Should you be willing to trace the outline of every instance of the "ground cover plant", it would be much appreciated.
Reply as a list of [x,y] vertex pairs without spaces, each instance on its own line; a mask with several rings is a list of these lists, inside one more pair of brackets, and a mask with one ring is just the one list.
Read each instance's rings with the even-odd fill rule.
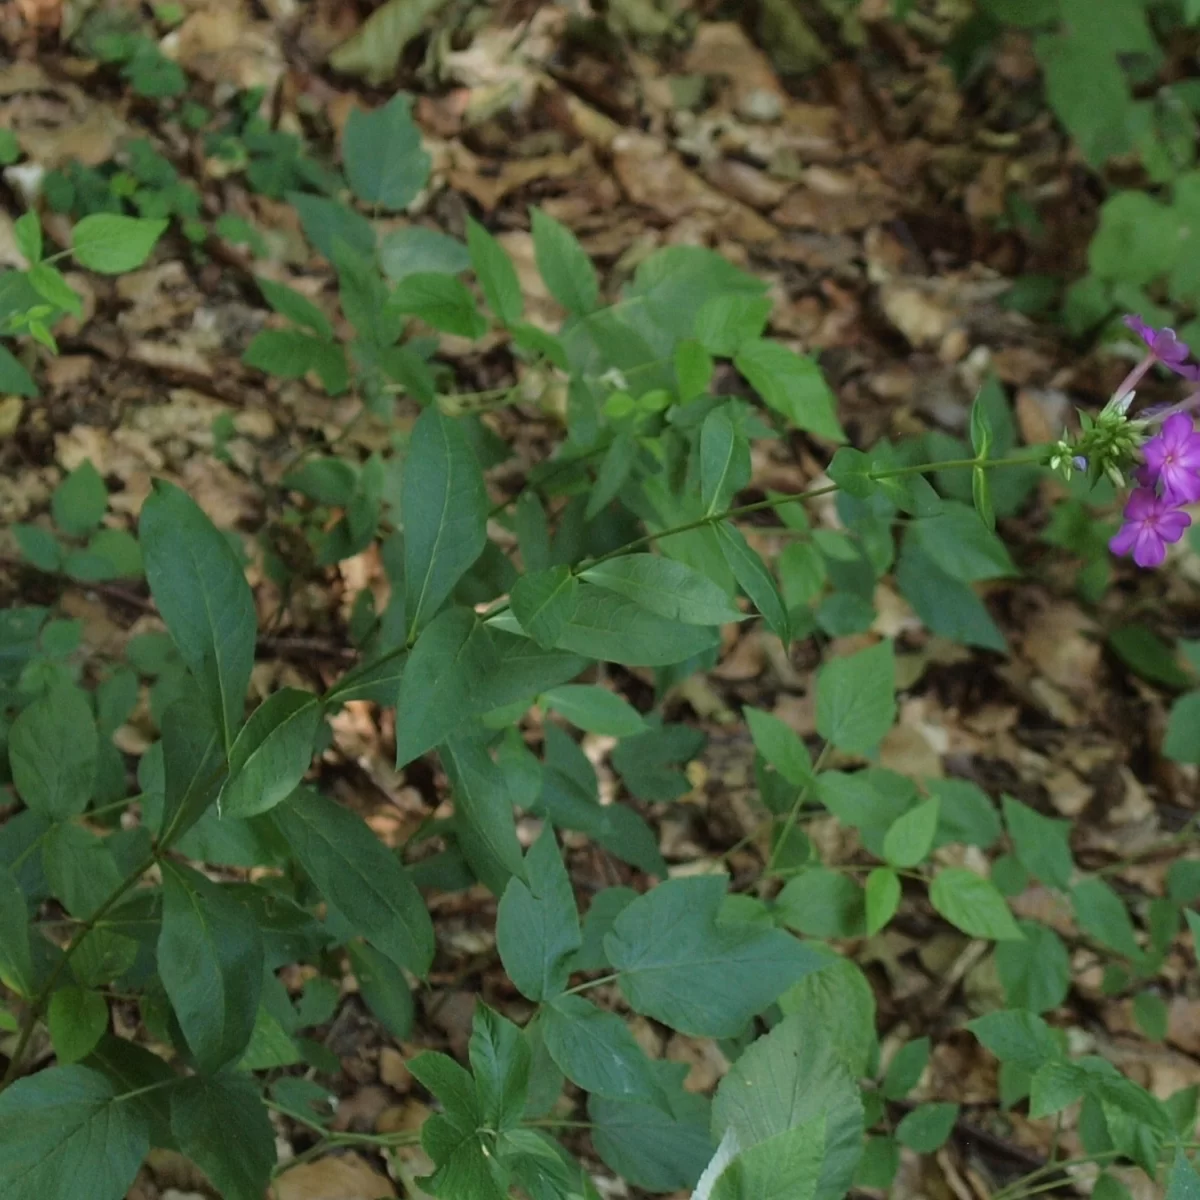
[[[1094,403],[1039,405],[1008,364],[966,367],[968,332],[899,271],[905,247],[886,244],[888,189],[868,198],[861,226],[884,311],[929,371],[949,362],[971,394],[956,426],[879,417],[884,383],[865,398],[837,357],[798,349],[798,304],[737,245],[762,234],[753,204],[720,208],[739,237],[664,236],[621,259],[585,245],[551,192],[496,215],[486,171],[450,222],[407,220],[461,155],[422,131],[406,91],[349,104],[325,150],[270,124],[264,89],[190,100],[187,75],[138,21],[103,19],[78,31],[79,45],[230,184],[222,212],[162,146],[138,136],[90,164],[61,161],[10,223],[14,261],[0,279],[0,387],[18,424],[107,341],[88,332],[104,300],[131,302],[114,374],[157,369],[173,382],[169,405],[134,393],[109,440],[83,419],[60,430],[70,457],[11,525],[12,603],[0,617],[0,720],[6,764],[0,837],[0,1196],[116,1200],[190,1169],[193,1189],[234,1200],[315,1194],[547,1200],[664,1193],[711,1200],[917,1194],[933,1176],[1002,1200],[1045,1194],[1197,1196],[1199,1070],[1187,1073],[1200,890],[1192,765],[1199,760],[1196,641],[1143,597],[1168,590],[1184,615],[1192,573],[1191,508],[1200,498],[1199,368],[1148,293],[1104,293],[1120,309],[1099,361],[1128,356]],[[1002,678],[1037,736],[1082,752],[1082,703],[1104,652],[1157,716],[1115,775],[1133,817],[1097,840],[1089,806],[1068,804],[1070,772],[999,738],[1019,719],[989,699],[981,721],[936,726],[932,713],[971,704],[968,671]],[[225,383],[161,316],[192,274],[207,281],[233,333],[201,344],[274,412],[207,402]],[[591,115],[643,226],[690,187],[680,220],[717,203],[680,160],[656,192],[642,134],[615,135]],[[501,63],[552,34],[575,46],[553,12],[534,9],[507,31]],[[846,309],[838,233],[822,232],[813,289]],[[607,31],[632,53],[675,54],[632,5]],[[762,71],[743,31],[715,15],[690,33]],[[190,449],[171,468],[148,435],[169,410]],[[1133,1037],[1182,1050],[1158,1076],[1127,1053]],[[372,78],[383,68],[350,38],[333,65]],[[752,130],[783,94],[758,85],[742,92]],[[719,740],[742,742],[742,782],[714,769]],[[353,1089],[365,1058],[403,1105]],[[818,170],[791,195],[800,209],[830,183]],[[585,169],[584,157],[541,166],[554,179]],[[196,313],[189,331],[204,339],[222,318]],[[1049,614],[1034,637],[1019,606]],[[1019,674],[1032,650],[1047,676]]]

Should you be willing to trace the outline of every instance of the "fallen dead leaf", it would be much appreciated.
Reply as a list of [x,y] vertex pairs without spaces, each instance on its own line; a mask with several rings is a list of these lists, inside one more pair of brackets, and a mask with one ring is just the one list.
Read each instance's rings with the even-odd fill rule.
[[342,1156],[332,1156],[301,1164],[284,1172],[273,1184],[270,1193],[272,1200],[385,1200],[398,1196],[394,1184],[356,1153],[351,1152]]

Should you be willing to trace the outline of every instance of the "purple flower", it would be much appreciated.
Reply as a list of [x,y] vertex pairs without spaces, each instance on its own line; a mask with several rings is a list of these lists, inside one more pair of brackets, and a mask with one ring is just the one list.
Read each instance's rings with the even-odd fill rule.
[[1200,500],[1200,435],[1194,428],[1191,417],[1183,413],[1176,413],[1165,420],[1159,433],[1144,444],[1142,448],[1145,464],[1142,482],[1161,485],[1164,499],[1175,504],[1192,503]]
[[1157,330],[1150,326],[1135,315],[1129,314],[1124,319],[1124,324],[1140,337],[1153,357],[1170,368],[1191,378],[1195,368],[1179,369],[1190,354],[1190,348],[1178,339],[1173,329],[1167,328]]
[[1135,563],[1144,568],[1156,567],[1165,560],[1166,545],[1177,542],[1191,522],[1190,516],[1176,507],[1165,497],[1160,497],[1152,490],[1143,487],[1132,491],[1123,513],[1125,523],[1109,544],[1113,553],[1120,555],[1132,554]]

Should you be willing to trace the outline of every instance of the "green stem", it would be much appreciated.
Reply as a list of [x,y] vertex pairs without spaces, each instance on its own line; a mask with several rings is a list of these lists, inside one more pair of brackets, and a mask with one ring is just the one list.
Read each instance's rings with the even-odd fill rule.
[[[20,1072],[21,1062],[34,1030],[57,983],[77,949],[97,925],[166,853],[175,837],[179,835],[184,810],[182,806],[175,814],[153,852],[133,869],[88,918],[81,923],[40,989],[35,993],[24,1019],[6,1071],[0,1081],[0,1093],[14,1082]],[[215,782],[223,767],[211,777],[210,782]]]
[[781,848],[786,842],[798,819],[800,811],[807,798],[813,782],[821,770],[832,748],[829,742],[825,742],[813,765],[812,776],[801,788],[785,820],[779,835],[774,841],[771,847],[764,873],[766,876],[773,872],[776,860]]
[[619,973],[611,973],[592,980],[585,981],[565,991],[562,995],[574,995],[611,982],[615,982],[619,977]]

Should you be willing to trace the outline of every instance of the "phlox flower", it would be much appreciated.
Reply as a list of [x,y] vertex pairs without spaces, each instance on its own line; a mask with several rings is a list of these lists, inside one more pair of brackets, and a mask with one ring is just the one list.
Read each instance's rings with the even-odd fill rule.
[[1135,563],[1144,568],[1160,566],[1166,555],[1166,545],[1178,542],[1191,522],[1191,517],[1164,496],[1160,496],[1148,487],[1140,487],[1131,492],[1123,513],[1124,523],[1121,529],[1110,541],[1109,546],[1113,553],[1124,556],[1131,553]]

